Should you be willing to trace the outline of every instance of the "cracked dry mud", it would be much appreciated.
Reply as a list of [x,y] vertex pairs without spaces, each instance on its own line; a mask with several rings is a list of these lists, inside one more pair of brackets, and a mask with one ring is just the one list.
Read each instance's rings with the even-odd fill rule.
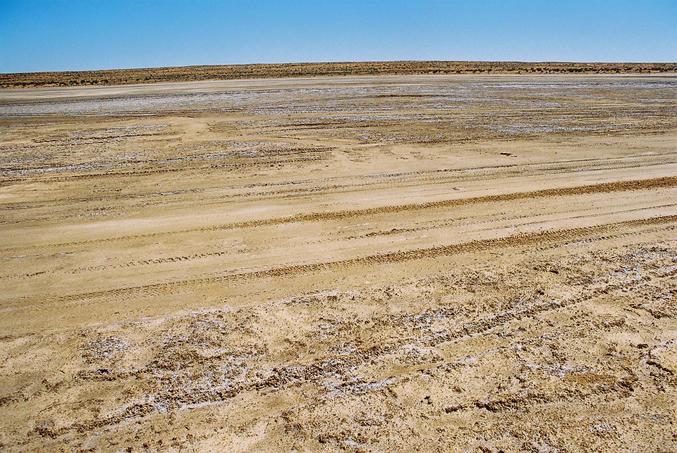
[[391,76],[204,82],[115,87],[0,90],[0,451],[614,451],[669,452],[677,450],[677,243],[677,79],[673,76]]

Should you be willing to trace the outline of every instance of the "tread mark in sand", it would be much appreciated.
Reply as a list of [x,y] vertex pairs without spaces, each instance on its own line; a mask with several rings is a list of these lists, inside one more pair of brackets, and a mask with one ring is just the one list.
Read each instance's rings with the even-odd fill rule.
[[499,247],[508,247],[570,240],[578,236],[611,232],[619,228],[672,223],[677,221],[677,215],[670,215],[645,219],[625,221],[616,223],[559,230],[551,230],[533,233],[526,233],[491,239],[469,241],[469,242],[427,248],[393,252],[335,261],[316,263],[292,265],[275,268],[236,274],[160,283],[61,296],[52,300],[59,301],[75,301],[106,296],[127,296],[133,294],[165,294],[175,289],[196,285],[230,282],[258,278],[288,276],[354,265],[393,263],[421,259],[425,259],[464,253],[481,251]]
[[663,188],[671,188],[677,186],[677,176],[639,180],[621,181],[565,188],[547,189],[535,191],[521,192],[428,202],[386,206],[371,208],[324,212],[316,212],[269,219],[255,220],[181,230],[133,235],[89,240],[5,248],[1,252],[39,248],[72,246],[159,237],[169,235],[258,227],[300,222],[310,222],[340,220],[355,217],[418,210],[454,207],[478,203],[499,202],[572,195],[579,195]]

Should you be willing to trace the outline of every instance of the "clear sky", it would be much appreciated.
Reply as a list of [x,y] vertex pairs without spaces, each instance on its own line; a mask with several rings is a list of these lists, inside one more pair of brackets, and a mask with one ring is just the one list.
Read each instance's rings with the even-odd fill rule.
[[408,60],[628,61],[677,62],[677,0],[310,0],[0,0],[0,72],[10,72],[269,62]]

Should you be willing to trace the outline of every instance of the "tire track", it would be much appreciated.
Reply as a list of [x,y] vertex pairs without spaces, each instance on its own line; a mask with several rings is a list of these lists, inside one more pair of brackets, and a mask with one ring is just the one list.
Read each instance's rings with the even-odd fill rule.
[[[107,270],[171,263],[183,263],[208,258],[225,256],[229,252],[221,251],[198,253],[190,255],[180,255],[123,262],[118,264],[100,265],[85,267],[80,267],[69,270],[45,270],[24,274],[0,275],[0,280],[7,279],[28,279],[47,275],[62,274],[75,275],[88,272],[97,272]],[[467,220],[472,217],[463,217],[456,219],[446,220],[439,222],[432,221],[425,226],[409,228],[393,228],[389,230],[371,232],[358,236],[349,236],[342,238],[330,238],[321,240],[309,241],[310,244],[326,243],[338,240],[349,240],[430,231],[451,226],[461,221]],[[653,209],[677,206],[677,204],[665,204],[661,205],[595,214],[566,217],[570,219],[599,217],[614,214],[643,211]],[[469,224],[475,226],[490,224],[497,222],[515,221],[533,217],[532,215],[506,216],[497,219],[480,221]],[[603,236],[594,240],[603,240],[624,237],[633,233],[625,233]],[[542,251],[561,246],[549,246],[536,249]],[[520,224],[520,226],[535,224],[540,222],[529,222]],[[665,228],[657,228],[645,232],[654,232]],[[480,231],[485,231],[488,229],[483,227]],[[676,228],[667,228],[672,231]],[[586,242],[595,242],[591,240]]]
[[[525,233],[492,239],[474,240],[462,243],[426,248],[377,254],[361,257],[325,262],[291,265],[268,269],[218,276],[166,282],[61,296],[51,299],[56,302],[67,302],[111,296],[116,298],[126,299],[130,296],[145,294],[157,295],[171,293],[182,288],[201,285],[243,281],[261,278],[291,276],[320,271],[324,271],[358,265],[375,265],[433,258],[471,252],[479,252],[495,248],[514,247],[551,242],[570,241],[581,236],[611,232],[619,229],[672,223],[677,221],[677,215],[669,215],[637,220],[624,221],[616,223],[559,230],[551,230],[534,233]],[[25,304],[29,300],[23,299],[21,308],[28,308]],[[40,302],[45,302],[46,298],[40,298]]]
[[210,232],[224,230],[241,229],[301,222],[311,222],[341,220],[355,217],[394,213],[418,210],[446,208],[483,203],[514,201],[530,199],[563,196],[580,195],[665,188],[672,188],[677,186],[677,177],[662,177],[650,179],[622,181],[572,187],[523,192],[426,202],[384,206],[370,208],[336,211],[316,212],[266,219],[243,221],[211,226],[163,232],[147,233],[106,238],[9,248],[1,249],[3,253],[19,250],[53,247],[64,247],[161,237],[162,236],[200,232]]
[[[383,236],[430,231],[434,231],[441,228],[448,228],[452,226],[457,225],[461,222],[476,218],[471,216],[466,216],[455,218],[449,218],[438,220],[431,220],[417,223],[419,226],[408,228],[392,228],[385,230],[379,230],[367,232],[359,235],[348,236],[340,239],[348,240],[369,238]],[[585,213],[592,212],[594,214],[585,214],[573,216],[568,216],[567,219],[602,217],[613,214],[636,212],[664,208],[670,208],[677,207],[676,203],[670,203],[616,211],[596,213],[594,208],[580,211]],[[485,217],[491,217],[487,220],[473,221],[463,225],[476,227],[482,225],[490,225],[510,221],[514,222],[535,217],[533,214],[526,214],[514,216],[506,216],[501,213],[499,218],[494,214]],[[542,219],[529,222],[520,223],[520,226],[532,225],[542,223]],[[316,241],[313,243],[320,243],[334,241],[334,238],[330,238]],[[553,212],[547,214],[559,214],[559,212]],[[483,228],[479,231],[484,231],[488,228]],[[335,232],[333,236],[339,236]]]
[[[311,179],[247,185],[242,188],[311,184],[311,188],[278,190],[262,194],[270,196],[301,193],[305,191],[315,193],[328,191],[387,184],[397,181],[463,181],[478,176],[528,175],[535,176],[550,174],[560,174],[572,169],[580,172],[582,163],[593,165],[584,167],[586,171],[634,168],[649,166],[673,164],[677,161],[663,159],[677,154],[672,152],[668,152],[647,156],[639,155],[599,158],[574,159],[551,162],[542,162],[471,167],[467,168],[447,168],[406,172],[369,174],[357,176],[363,179],[377,179],[377,181],[352,184],[334,184],[318,188],[318,183],[354,177],[335,177],[318,180]],[[185,167],[150,170],[142,168],[128,172],[115,171],[106,173],[86,174],[42,178],[41,183],[65,182],[69,179],[104,176],[110,173],[116,176],[138,176],[150,174],[154,172],[170,172],[204,170],[201,166]],[[81,197],[76,199],[60,199],[40,200],[44,203],[94,201],[90,198]],[[106,199],[114,200],[135,199],[146,195],[115,194]],[[6,178],[0,181],[0,185],[6,183],[19,182],[35,178]],[[241,162],[222,168],[242,168]],[[641,165],[626,162],[639,159]],[[324,152],[333,150],[333,147],[320,150]],[[262,164],[270,164],[276,161],[263,161]],[[534,172],[523,172],[524,169],[537,170]],[[15,169],[0,169],[0,173]],[[656,160],[656,163],[647,163],[646,160]],[[450,176],[458,172],[460,176]],[[281,163],[288,160],[280,160]]]

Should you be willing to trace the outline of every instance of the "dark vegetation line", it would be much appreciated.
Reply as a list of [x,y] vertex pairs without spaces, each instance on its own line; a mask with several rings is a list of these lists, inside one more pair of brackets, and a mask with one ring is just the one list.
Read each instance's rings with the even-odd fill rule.
[[605,74],[624,73],[629,74],[677,72],[677,63],[586,63],[564,62],[482,62],[460,61],[394,61],[392,62],[352,62],[222,65],[100,70],[88,71],[21,73],[0,74],[0,87],[78,86],[83,85],[107,85],[208,80],[223,80],[257,78],[358,75],[451,74],[588,74],[601,73]]

